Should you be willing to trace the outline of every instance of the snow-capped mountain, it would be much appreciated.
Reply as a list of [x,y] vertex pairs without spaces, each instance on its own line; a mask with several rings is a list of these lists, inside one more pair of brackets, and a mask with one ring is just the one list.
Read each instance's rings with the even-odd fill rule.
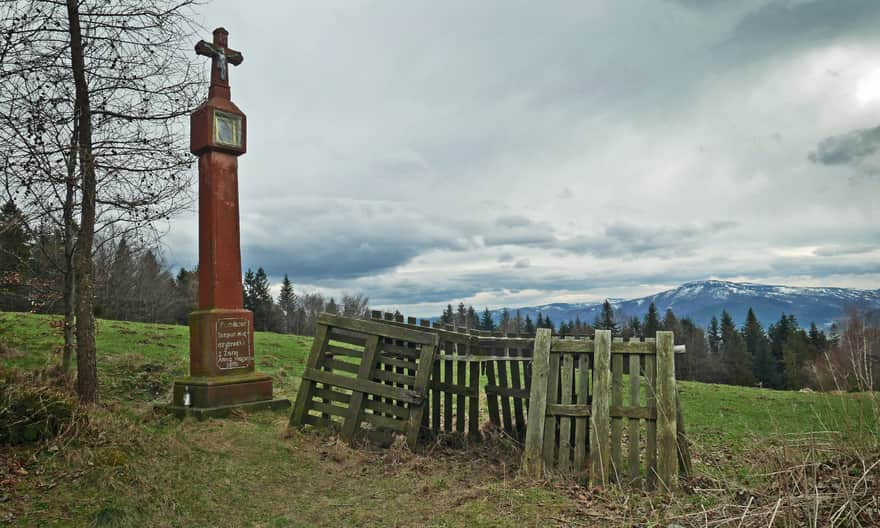
[[[654,303],[662,317],[667,308],[671,308],[679,318],[689,317],[700,326],[705,326],[713,315],[719,315],[722,310],[727,310],[739,326],[743,321],[750,306],[764,325],[777,321],[782,313],[795,315],[802,326],[808,326],[812,321],[822,327],[842,318],[848,308],[866,309],[870,311],[880,310],[880,290],[865,290],[825,287],[796,287],[732,282],[717,280],[707,280],[686,283],[676,288],[645,297],[627,300],[609,299],[615,310],[626,316],[644,317],[650,303]],[[555,324],[580,317],[582,321],[592,323],[601,308],[601,303],[554,303],[540,306],[518,308],[522,317],[528,315],[535,321],[538,312],[550,317]],[[500,309],[492,312],[497,322],[500,317]]]

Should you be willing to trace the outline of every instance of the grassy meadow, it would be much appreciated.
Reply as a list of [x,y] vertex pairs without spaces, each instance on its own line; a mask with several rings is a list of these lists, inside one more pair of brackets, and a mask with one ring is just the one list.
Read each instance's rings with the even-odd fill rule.
[[[877,395],[788,392],[687,382],[679,382],[681,401],[694,456],[695,474],[674,497],[623,489],[594,490],[564,479],[535,482],[518,477],[518,448],[501,438],[462,447],[460,442],[440,442],[417,454],[397,445],[384,451],[366,445],[354,450],[327,433],[287,430],[287,414],[276,412],[238,414],[226,420],[182,421],[152,412],[153,403],[169,401],[172,378],[186,374],[188,363],[188,330],[184,327],[99,320],[97,338],[101,404],[81,412],[84,420],[76,429],[52,440],[24,446],[0,446],[0,522],[16,526],[605,526],[790,526],[819,525],[866,526],[874,518],[880,523]],[[0,378],[3,383],[53,383],[50,371],[60,362],[61,334],[51,323],[59,317],[0,312]],[[256,333],[257,370],[273,376],[277,397],[295,398],[311,337]]]

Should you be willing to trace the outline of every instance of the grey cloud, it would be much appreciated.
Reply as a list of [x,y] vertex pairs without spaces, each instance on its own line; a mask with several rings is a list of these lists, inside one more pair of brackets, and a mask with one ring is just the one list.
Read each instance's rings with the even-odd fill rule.
[[815,151],[808,154],[808,159],[814,163],[831,166],[836,165],[845,165],[860,166],[863,161],[877,153],[880,143],[880,127],[865,129],[858,129],[847,133],[826,138],[819,142]]
[[714,235],[735,227],[736,223],[727,221],[715,222],[705,225],[698,224],[674,226],[642,226],[620,221],[607,225],[601,234],[579,236],[558,242],[558,248],[577,254],[590,254],[601,258],[618,257],[640,254],[670,258],[689,253],[701,242]]
[[531,263],[529,259],[526,258],[518,260],[514,265],[514,268],[521,269],[523,269],[531,267]]
[[556,238],[552,226],[546,223],[533,221],[522,215],[499,216],[491,230],[484,230],[482,237],[487,246],[519,245],[533,247],[545,247],[555,242]]
[[876,245],[868,245],[846,246],[835,245],[833,246],[822,246],[813,251],[814,255],[821,257],[831,257],[847,255],[858,255],[872,252],[878,250],[880,246]]

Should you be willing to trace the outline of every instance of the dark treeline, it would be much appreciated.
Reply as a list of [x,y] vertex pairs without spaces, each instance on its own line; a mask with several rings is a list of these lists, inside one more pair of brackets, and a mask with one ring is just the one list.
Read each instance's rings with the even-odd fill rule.
[[678,318],[670,308],[661,316],[652,302],[643,316],[627,316],[614,310],[606,299],[600,313],[591,324],[577,318],[557,325],[548,317],[539,312],[536,321],[504,308],[501,313],[500,321],[496,322],[487,307],[478,316],[473,307],[459,303],[456,310],[449,304],[439,319],[443,323],[495,332],[533,335],[536,328],[549,328],[558,336],[593,336],[595,329],[611,330],[613,336],[627,338],[652,338],[659,329],[675,333],[675,343],[685,345],[687,353],[677,357],[676,371],[679,379],[793,390],[808,388],[819,390],[875,390],[880,387],[880,376],[873,375],[880,370],[880,326],[859,312],[851,312],[841,325],[833,325],[829,335],[812,323],[806,328],[801,327],[795,316],[783,314],[765,328],[750,308],[744,321],[739,327],[728,312],[723,311],[703,329],[688,317]]
[[[99,237],[93,257],[94,277],[94,313],[99,318],[141,322],[187,324],[189,315],[197,307],[198,285],[198,269],[181,268],[173,275],[156,248],[142,240],[134,240],[124,235]],[[63,314],[64,244],[60,233],[47,225],[27,226],[21,213],[11,201],[0,207],[0,311],[26,311],[55,314]],[[254,311],[255,330],[313,335],[318,314],[322,312],[338,313],[354,317],[364,317],[368,312],[368,299],[361,295],[344,294],[339,302],[319,293],[297,292],[286,274],[277,298],[272,297],[268,278],[262,267],[255,272],[249,269],[243,278],[244,307]]]

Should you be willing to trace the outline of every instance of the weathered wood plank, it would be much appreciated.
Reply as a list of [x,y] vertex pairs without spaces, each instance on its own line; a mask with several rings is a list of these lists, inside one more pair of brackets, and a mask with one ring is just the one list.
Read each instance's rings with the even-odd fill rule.
[[390,366],[402,368],[410,370],[414,370],[416,367],[416,363],[415,361],[396,358],[383,355],[380,352],[380,363],[390,365]]
[[530,391],[524,388],[516,389],[507,387],[493,386],[486,385],[485,392],[490,395],[495,395],[514,398],[527,399],[530,397]]
[[350,415],[350,407],[342,407],[318,401],[313,401],[311,404],[311,409],[322,413],[322,415],[329,415],[338,416],[344,418],[348,418]]
[[677,486],[678,470],[677,465],[678,461],[675,395],[675,379],[673,343],[673,332],[657,332],[657,401],[658,413],[657,417],[658,465],[658,478],[667,491],[675,490]]
[[[444,404],[443,415],[443,432],[453,432],[453,394],[448,390],[443,392],[443,400]],[[454,365],[452,361],[444,360],[443,365],[444,375],[443,382],[448,385],[454,385],[453,372]],[[446,343],[447,348],[446,352],[451,353],[454,345],[451,341]]]
[[469,372],[468,380],[471,393],[468,404],[468,436],[473,441],[479,440],[481,436],[479,428],[480,426],[480,418],[479,414],[480,408],[479,396],[480,382],[480,365],[476,362],[472,362],[468,364]]
[[415,379],[413,376],[409,376],[405,374],[387,370],[376,370],[373,374],[372,378],[376,380],[391,382],[397,384],[397,386],[401,386],[405,385],[410,387],[414,385]]
[[[515,430],[513,424],[510,402],[510,399],[505,395],[503,395],[499,392],[501,399],[502,422],[504,431],[510,435],[515,436]],[[503,362],[497,362],[499,383],[499,387],[504,388],[508,388],[511,386],[508,379],[508,364]]]
[[[375,391],[363,390],[369,386],[359,388],[355,385],[347,387],[337,381],[336,383],[328,382],[339,386],[352,389],[353,393],[350,402],[350,414],[346,417],[341,430],[341,438],[349,443],[353,442],[355,432],[359,429],[363,413],[363,401],[365,397],[365,392],[376,394]],[[369,383],[376,365],[380,336],[371,334],[367,339],[362,360],[358,373],[358,378],[352,378],[350,382],[358,382]],[[347,379],[337,375],[322,373],[328,376],[332,376],[337,379]],[[376,383],[374,385],[389,389],[393,388]],[[314,375],[318,372],[310,372],[307,368],[307,373]]]
[[330,358],[325,361],[325,367],[330,370],[335,371],[339,371],[357,374],[359,369],[359,364]]
[[351,398],[351,394],[343,393],[326,388],[315,388],[313,391],[314,396],[326,400],[349,404]]
[[432,365],[431,390],[431,429],[435,435],[439,434],[441,423],[441,391],[438,387],[441,381],[441,362],[435,359]]
[[[554,416],[545,417],[543,447],[544,466],[548,468],[552,468],[556,466],[556,454],[557,442],[558,418]],[[547,404],[553,404],[559,403],[560,354],[550,354],[548,375],[547,392]]]
[[318,323],[327,325],[332,327],[379,336],[422,344],[432,344],[436,338],[434,334],[422,329],[410,328],[376,321],[355,319],[345,317],[326,313],[321,313],[318,318]]
[[[293,408],[289,422],[289,426],[297,426],[303,424],[313,396],[314,381],[303,377],[301,382]],[[323,360],[324,356],[323,352],[329,341],[329,329],[324,325],[317,325],[316,331],[311,350],[306,365],[307,368],[317,369]]]
[[[615,481],[620,482],[620,476],[623,472],[622,459],[622,435],[623,419],[615,416],[611,415],[611,474]],[[611,407],[622,407],[623,397],[623,356],[619,354],[612,356],[612,364]]]
[[419,353],[417,349],[392,343],[383,343],[380,353],[383,357],[397,357],[407,359],[414,362],[418,359]]
[[498,391],[500,388],[497,384],[495,369],[496,361],[488,361],[486,364],[486,369],[487,383],[484,390],[487,398],[487,405],[490,421],[495,427],[501,428],[501,422],[499,410],[499,395]]
[[[592,353],[595,349],[595,344],[594,340],[584,339],[566,339],[554,338],[551,349],[551,353]],[[652,342],[628,341],[616,341],[611,344],[611,354],[655,354],[655,344]]]
[[364,408],[376,411],[405,420],[409,418],[410,413],[408,408],[399,404],[389,403],[376,398],[368,398],[363,402]]
[[[522,398],[513,397],[513,403],[514,417],[516,434],[516,438],[521,441],[525,436],[526,425]],[[510,370],[511,387],[514,391],[522,389],[523,384],[521,380],[521,371],[519,362],[509,362]],[[519,355],[519,350],[509,352],[513,355]]]
[[610,424],[611,374],[610,370],[611,352],[611,330],[596,330],[593,372],[592,426],[590,433],[590,451],[591,465],[590,480],[592,484],[604,486],[610,481]]
[[[432,343],[421,347],[421,353],[415,378],[413,389],[417,394],[426,394],[430,378],[432,366],[439,342],[438,337],[434,334]],[[419,428],[422,421],[422,416],[425,406],[424,402],[420,402],[415,405],[409,405],[410,413],[409,430],[407,433],[407,442],[408,446],[411,450],[415,450],[418,439]]]
[[330,338],[333,341],[343,343],[360,347],[361,353],[366,341],[365,336],[364,335],[333,328]]
[[[587,444],[589,421],[589,417],[585,416],[575,419],[574,470],[578,472],[586,469],[587,455]],[[589,362],[589,354],[580,354],[578,358],[577,385],[577,405],[582,405],[588,408]]]
[[[571,417],[560,417],[560,430],[559,451],[557,467],[563,472],[567,472],[570,470],[571,452]],[[567,354],[562,357],[561,384],[561,397],[560,404],[565,405],[571,404],[573,399],[574,363],[574,356],[571,354]]]
[[351,378],[315,369],[307,368],[303,375],[303,379],[308,379],[312,381],[350,390],[354,392],[363,392],[376,395],[380,397],[390,398],[401,402],[418,404],[423,400],[422,396],[413,390],[395,387],[376,382],[365,380],[358,378]]
[[523,460],[523,472],[533,478],[541,478],[543,471],[543,442],[545,425],[545,411],[548,395],[548,378],[550,351],[550,341],[551,335],[549,329],[538,329],[535,342],[534,358],[532,370],[531,392],[529,402],[529,427],[527,427]]
[[[656,483],[657,469],[657,444],[656,440],[657,428],[657,424],[655,420],[646,422],[646,456],[645,487],[650,490],[654,488]],[[656,356],[648,355],[645,359],[646,399],[647,408],[656,415]]]
[[328,357],[337,356],[361,358],[363,354],[363,349],[356,349],[341,347],[333,345],[326,345],[325,353]]
[[[460,393],[456,395],[456,431],[460,433],[465,433],[466,413],[466,396]],[[466,390],[468,385],[466,380],[467,370],[467,364],[463,362],[459,362],[456,366],[456,384],[457,386]]]
[[[630,417],[628,420],[628,455],[629,453],[628,475],[630,482],[633,483],[638,479],[640,466],[639,462],[640,442],[640,423],[639,419]],[[634,354],[629,356],[629,386],[630,390],[629,403],[631,407],[640,407],[640,356]]]

